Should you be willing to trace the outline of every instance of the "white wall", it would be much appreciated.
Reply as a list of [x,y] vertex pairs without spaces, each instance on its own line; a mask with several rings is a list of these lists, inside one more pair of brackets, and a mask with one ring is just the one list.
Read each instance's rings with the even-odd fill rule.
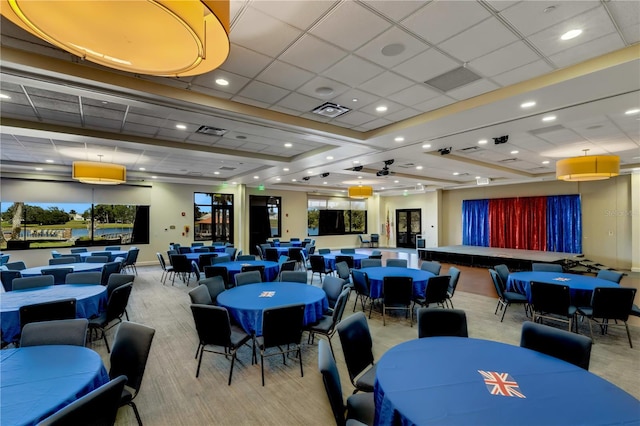
[[381,236],[381,246],[392,247],[396,246],[396,234],[395,230],[396,226],[395,220],[396,214],[396,210],[405,209],[421,209],[421,222],[422,235],[426,242],[426,247],[436,247],[439,245],[440,233],[441,211],[440,205],[441,191],[428,192],[403,196],[382,197],[379,212],[382,224],[386,224],[387,211],[391,227],[391,234],[388,241],[386,237],[386,231],[379,227]]

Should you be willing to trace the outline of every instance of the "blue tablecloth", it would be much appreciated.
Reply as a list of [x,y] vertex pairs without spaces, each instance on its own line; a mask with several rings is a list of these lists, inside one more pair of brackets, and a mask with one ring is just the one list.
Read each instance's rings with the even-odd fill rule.
[[100,272],[105,263],[70,263],[68,264],[50,265],[44,266],[40,266],[28,268],[20,271],[22,276],[23,277],[27,277],[43,275],[41,274],[42,269],[50,269],[65,268],[72,267],[74,272]]
[[53,346],[37,346],[4,350],[0,351],[0,374],[2,378],[0,385],[0,424],[8,426],[33,425],[88,393],[109,381],[108,375],[99,354],[85,347],[73,346]]
[[[302,241],[288,241],[290,242],[283,241],[279,241],[277,242],[272,242],[272,246],[275,247],[281,247],[281,244],[286,243],[284,244],[289,244],[290,247],[302,247]],[[285,248],[289,248],[287,247],[282,247]]]
[[[193,247],[194,246],[188,248],[191,250],[191,253],[194,253],[194,250],[200,247],[205,247],[209,249],[209,252],[221,253],[225,253],[226,247],[224,246],[199,246]],[[202,254],[200,253],[198,252],[198,254]]]
[[385,276],[398,276],[411,277],[413,280],[413,293],[414,297],[424,297],[425,289],[429,278],[435,276],[432,273],[417,269],[398,267],[371,267],[363,270],[367,273],[370,284],[370,297],[375,299],[382,297],[383,291],[383,281]]
[[352,256],[354,261],[354,268],[360,269],[361,264],[361,260],[369,258],[369,254],[362,254],[358,253],[352,254],[346,254],[338,252],[334,252],[330,253],[321,255],[324,257],[326,267],[335,270],[335,263],[336,265],[335,258],[337,256]]
[[[217,299],[218,304],[228,309],[230,313],[235,319],[244,328],[247,333],[254,333],[258,336],[262,335],[262,313],[265,308],[295,304],[306,304],[304,319],[305,325],[314,323],[320,320],[323,314],[328,308],[328,302],[324,291],[320,288],[301,283],[281,282],[272,283],[265,283],[245,285],[222,292]],[[262,292],[276,292],[272,297],[260,297]]]
[[[117,257],[121,257],[126,258],[128,254],[128,251],[120,250],[114,250],[112,251],[107,251],[109,252],[112,260],[116,258]],[[76,254],[80,255],[81,258],[84,262],[86,258],[90,256],[95,255],[96,252],[106,251],[108,250],[96,250],[96,251],[92,251],[76,253],[69,253],[72,254]]]
[[[184,253],[187,258],[187,259],[192,260],[198,261],[201,254],[208,254],[206,253]],[[227,253],[217,253],[219,259],[220,258],[225,258],[228,260],[231,256]]]
[[[279,256],[283,255],[288,256],[289,248],[292,248],[290,247],[274,247],[277,251]],[[306,248],[303,248],[302,250],[306,258],[308,255]]]
[[[456,337],[431,337],[406,342],[392,348],[381,357],[378,363],[375,387],[376,425],[410,425],[445,424],[468,425],[551,425],[639,424],[640,418],[640,402],[629,394],[603,379],[572,364],[528,349],[491,341]],[[491,390],[498,391],[499,387],[485,382],[485,376],[478,371],[490,373],[506,373],[517,384],[506,395],[492,394]],[[506,378],[500,375],[497,382]],[[490,382],[495,375],[486,378]]]
[[106,308],[107,296],[106,287],[101,285],[70,284],[42,287],[8,292],[0,294],[0,315],[2,334],[2,339],[7,342],[13,342],[20,334],[20,323],[19,308],[25,305],[48,302],[69,298],[76,298],[76,318],[90,318],[99,314]]
[[279,271],[279,263],[277,262],[257,260],[252,261],[248,261],[242,261],[224,262],[216,264],[215,266],[222,266],[227,268],[230,282],[234,282],[234,276],[241,271],[242,266],[247,265],[261,265],[265,266],[265,281],[272,281],[276,279],[278,275]]
[[573,300],[581,301],[588,304],[590,300],[591,294],[596,287],[619,287],[618,283],[589,276],[574,274],[551,272],[514,272],[509,275],[507,282],[507,291],[515,292],[526,295],[531,302],[530,281],[554,284],[567,285],[571,290],[571,296]]

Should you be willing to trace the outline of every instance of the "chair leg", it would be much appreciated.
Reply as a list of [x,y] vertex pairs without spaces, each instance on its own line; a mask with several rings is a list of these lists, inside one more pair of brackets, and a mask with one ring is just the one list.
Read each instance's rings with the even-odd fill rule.
[[504,318],[504,317],[506,313],[506,311],[509,305],[509,303],[508,303],[503,306],[503,310],[501,320],[502,323]]
[[300,345],[298,345],[298,353],[300,365],[301,375],[301,377],[304,377],[303,369],[303,365],[302,354]]
[[103,339],[107,348],[108,353],[110,353],[110,349],[106,335],[106,333],[104,329],[102,330],[103,338]]
[[[204,345],[200,345],[200,343],[198,348],[199,352],[199,357],[196,374],[196,378],[198,378],[202,360],[203,355]],[[197,358],[197,355],[196,356]]]
[[137,420],[139,426],[142,426],[142,422],[136,405],[133,401],[131,401],[127,404],[131,406],[133,410]]
[[262,382],[262,386],[266,385],[265,384],[264,375],[264,357],[262,353],[261,354],[261,370]]
[[236,358],[236,351],[234,351],[232,355],[230,370],[228,381],[228,386],[230,386],[232,378],[232,376],[234,365]]
[[[386,326],[386,320],[385,316],[386,310],[384,303],[383,302],[382,310],[383,322],[383,326]],[[371,311],[370,309],[370,314],[369,318],[371,318]]]
[[626,330],[630,346],[631,349],[632,347],[632,342],[630,334],[630,329],[629,331],[628,323],[625,321],[624,323]]

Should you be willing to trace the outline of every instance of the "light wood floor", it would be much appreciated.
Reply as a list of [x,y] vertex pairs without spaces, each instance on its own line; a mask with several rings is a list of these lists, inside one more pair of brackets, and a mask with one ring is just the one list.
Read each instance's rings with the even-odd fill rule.
[[[175,286],[160,284],[160,266],[139,267],[128,309],[131,320],[154,327],[156,333],[140,393],[135,400],[145,425],[259,425],[330,425],[334,422],[317,366],[317,344],[303,346],[304,377],[300,377],[298,361],[290,360],[283,366],[279,356],[265,360],[266,387],[261,386],[259,365],[250,365],[250,348],[239,349],[231,387],[226,385],[230,362],[221,355],[205,354],[199,378],[195,379],[197,338],[189,305],[188,291],[194,287],[193,281],[188,287],[177,281]],[[513,306],[508,309],[503,324],[494,313],[496,301],[487,270],[462,267],[460,283],[453,300],[456,307],[467,311],[470,336],[494,340],[517,345],[525,316],[522,307]],[[596,335],[592,354],[590,371],[618,385],[636,397],[640,397],[640,355],[640,328],[633,326],[631,331],[636,346],[630,349],[623,328],[611,329],[607,336]],[[389,319],[383,328],[380,314],[374,313],[369,323],[374,342],[374,354],[377,361],[391,346],[418,337],[415,325],[412,329],[402,315]],[[349,382],[338,337],[333,339],[345,397],[351,394],[353,388]],[[136,425],[135,418],[129,406],[119,410],[117,425]],[[411,266],[418,266],[419,262],[415,253],[384,252],[384,257],[408,257]],[[89,345],[101,354],[108,369],[108,356],[103,342],[97,341]],[[345,312],[345,317],[353,313],[353,297]],[[588,328],[584,322],[579,331],[588,334]],[[113,329],[107,336],[112,341]]]

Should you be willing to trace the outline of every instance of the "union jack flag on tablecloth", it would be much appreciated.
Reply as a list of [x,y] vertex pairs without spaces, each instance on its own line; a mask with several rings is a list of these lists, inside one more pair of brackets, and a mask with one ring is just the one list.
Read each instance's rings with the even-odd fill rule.
[[526,398],[520,391],[517,382],[507,373],[489,372],[478,370],[478,371],[482,376],[488,391],[493,395],[499,395],[513,397]]

